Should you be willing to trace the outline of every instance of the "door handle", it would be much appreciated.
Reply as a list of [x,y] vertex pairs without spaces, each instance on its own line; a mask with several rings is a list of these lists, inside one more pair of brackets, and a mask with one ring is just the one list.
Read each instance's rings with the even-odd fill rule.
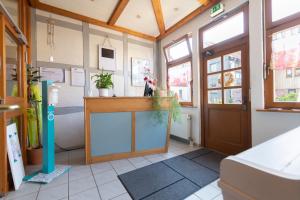
[[20,108],[20,106],[18,105],[0,105],[0,112],[10,111],[15,110]]
[[247,111],[248,105],[248,97],[247,96],[243,96],[242,110],[245,111]]

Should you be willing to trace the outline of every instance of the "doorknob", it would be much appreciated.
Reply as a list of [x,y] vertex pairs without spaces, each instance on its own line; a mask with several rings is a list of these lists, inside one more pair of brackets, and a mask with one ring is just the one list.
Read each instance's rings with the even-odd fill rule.
[[248,97],[247,96],[243,96],[242,110],[245,111],[247,111],[248,103]]
[[0,105],[0,112],[10,111],[15,110],[20,108],[20,106],[18,105]]

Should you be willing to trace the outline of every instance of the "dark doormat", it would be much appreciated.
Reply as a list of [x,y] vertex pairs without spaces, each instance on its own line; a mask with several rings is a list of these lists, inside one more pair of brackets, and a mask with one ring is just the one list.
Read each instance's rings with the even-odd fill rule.
[[220,157],[224,158],[224,156],[206,149],[201,149],[189,153],[162,161],[118,176],[120,180],[130,195],[135,200],[139,200],[143,199],[148,200],[181,200],[189,196],[208,184],[219,178],[219,171]]

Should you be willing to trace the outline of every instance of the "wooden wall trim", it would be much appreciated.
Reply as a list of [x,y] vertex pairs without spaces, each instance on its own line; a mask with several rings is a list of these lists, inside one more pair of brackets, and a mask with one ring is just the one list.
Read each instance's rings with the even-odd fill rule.
[[108,21],[109,26],[110,25],[114,25],[117,21],[120,16],[127,5],[129,1],[130,0],[119,0],[119,1],[114,10]]
[[161,5],[161,1],[159,0],[152,0],[152,5],[156,19],[157,23],[160,33],[160,34],[164,34],[165,32],[165,27],[163,15]]
[[35,5],[32,6],[34,7],[41,10],[42,10],[59,15],[71,18],[77,20],[82,21],[87,23],[97,25],[106,28],[125,33],[148,40],[153,41],[154,41],[157,39],[153,36],[145,34],[135,31],[122,27],[114,25],[110,25],[103,21],[93,18],[82,15],[69,11],[56,7],[46,4],[40,2],[36,0]]
[[164,34],[161,34],[155,39],[160,40],[164,38],[170,34],[174,32],[178,29],[192,20],[199,15],[203,13],[209,9],[214,5],[217,3],[218,3],[222,0],[209,0],[209,2],[205,5],[203,5],[198,8],[181,20],[174,25],[172,26],[168,29],[166,31]]

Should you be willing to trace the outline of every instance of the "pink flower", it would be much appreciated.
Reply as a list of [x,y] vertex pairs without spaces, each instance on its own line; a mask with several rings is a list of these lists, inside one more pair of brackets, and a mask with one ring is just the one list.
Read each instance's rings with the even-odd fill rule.
[[147,81],[149,79],[146,77],[144,77],[144,81]]
[[151,84],[152,84],[152,81],[151,80],[147,81]]

